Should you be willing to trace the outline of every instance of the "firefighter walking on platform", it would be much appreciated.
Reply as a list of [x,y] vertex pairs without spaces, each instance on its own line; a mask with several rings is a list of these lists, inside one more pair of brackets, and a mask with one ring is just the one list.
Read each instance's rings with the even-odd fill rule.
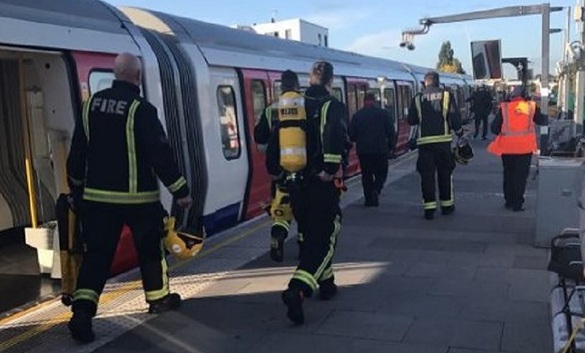
[[535,102],[525,98],[525,93],[522,87],[516,87],[510,95],[509,102],[501,102],[499,110],[491,125],[492,132],[498,136],[488,147],[488,151],[493,154],[501,156],[503,168],[503,187],[506,209],[510,209],[516,212],[523,211],[524,195],[529,174],[532,157],[537,148],[535,124],[542,125],[547,125],[547,116],[541,113]]
[[416,134],[411,138],[416,140],[418,151],[417,170],[421,177],[421,184],[423,200],[424,218],[431,221],[437,208],[435,181],[437,176],[441,211],[444,216],[453,213],[455,208],[452,179],[452,173],[455,167],[455,163],[451,147],[453,130],[460,137],[464,134],[461,125],[461,117],[454,97],[449,91],[439,87],[439,74],[433,71],[426,74],[424,78],[425,89],[413,98],[409,109],[407,121],[412,126],[416,126]]
[[157,115],[157,109],[140,96],[141,64],[137,57],[126,52],[116,56],[114,67],[115,79],[111,88],[95,93],[84,103],[81,118],[77,121],[67,163],[68,183],[80,209],[85,250],[73,299],[72,308],[73,314],[68,326],[74,340],[87,343],[96,339],[92,327],[92,318],[96,315],[99,299],[110,273],[110,269],[123,226],[128,225],[131,229],[141,271],[143,288],[150,313],[158,313],[178,308],[181,302],[180,296],[169,291],[167,267],[163,249],[164,211],[159,201],[158,176],[172,194],[180,207],[189,208],[192,202],[189,189],[174,160],[169,143]]
[[[273,177],[271,188],[271,203],[267,208],[272,219],[270,255],[271,259],[278,262],[282,262],[284,257],[284,242],[288,235],[293,217],[287,185],[281,174]],[[265,108],[254,128],[254,139],[260,151],[265,151],[274,127],[278,119],[278,101]],[[281,90],[282,94],[289,92],[299,92],[300,88],[298,77],[292,70],[285,70],[281,76]],[[302,244],[302,231],[299,229],[297,241],[299,245],[299,252]]]
[[[309,298],[318,287],[321,300],[331,299],[337,292],[332,266],[333,257],[341,223],[341,210],[339,204],[339,192],[334,181],[334,176],[341,168],[341,161],[347,139],[347,134],[343,120],[347,117],[345,106],[330,94],[329,90],[333,80],[333,67],[329,62],[319,61],[312,66],[310,73],[310,86],[305,93],[303,106],[286,106],[281,108],[278,125],[272,135],[267,150],[267,168],[269,173],[274,176],[286,175],[294,216],[303,231],[304,241],[299,263],[287,288],[282,294],[282,299],[288,310],[287,317],[296,324],[304,323],[303,303],[305,298]],[[291,114],[290,119],[283,119],[282,113]],[[299,115],[306,115],[306,119],[291,119]],[[298,102],[300,97],[291,97]]]

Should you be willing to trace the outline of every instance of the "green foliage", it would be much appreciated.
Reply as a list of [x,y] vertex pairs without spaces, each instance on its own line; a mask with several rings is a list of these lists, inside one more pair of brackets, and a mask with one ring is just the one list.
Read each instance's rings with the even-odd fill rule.
[[454,51],[451,47],[450,41],[445,41],[447,42],[443,42],[438,56],[439,60],[436,66],[437,70],[445,72],[465,74],[466,73],[461,64],[460,60],[454,57]]

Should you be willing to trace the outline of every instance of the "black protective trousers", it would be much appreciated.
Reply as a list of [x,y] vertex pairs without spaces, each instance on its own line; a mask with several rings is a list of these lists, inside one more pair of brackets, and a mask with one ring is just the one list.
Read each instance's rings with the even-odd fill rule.
[[359,154],[358,156],[360,164],[362,176],[362,184],[364,196],[367,200],[371,198],[373,193],[375,192],[379,194],[384,186],[388,173],[388,160],[387,154]]
[[421,177],[421,185],[423,200],[423,206],[425,210],[433,210],[437,208],[436,195],[436,182],[438,182],[440,205],[442,208],[454,205],[452,177],[452,173],[455,167],[455,163],[451,148],[451,142],[443,142],[439,143],[432,143],[419,146],[418,151],[417,170]]
[[482,138],[487,138],[488,132],[488,114],[484,114],[478,115],[476,113],[475,120],[475,128],[474,137],[477,138],[479,134],[480,130],[480,123],[482,126]]
[[87,310],[94,316],[97,309],[97,300],[89,300],[88,296],[95,295],[99,298],[107,280],[110,276],[110,270],[124,224],[131,229],[141,272],[143,286],[147,302],[151,302],[161,298],[169,293],[167,266],[162,243],[164,228],[163,218],[165,214],[160,203],[139,205],[118,205],[84,201],[81,220],[83,242],[86,248],[79,273],[73,305],[73,311],[80,310]]
[[503,186],[505,202],[507,206],[514,208],[521,208],[524,202],[524,197],[528,176],[529,176],[532,153],[527,154],[504,154],[501,156],[503,167]]
[[289,283],[289,288],[299,288],[306,297],[310,297],[319,284],[325,281],[334,281],[332,262],[341,225],[341,210],[339,204],[339,192],[333,182],[323,182],[315,177],[304,182],[291,184],[289,188],[294,217],[303,231],[303,250],[300,254],[300,260],[295,272]]

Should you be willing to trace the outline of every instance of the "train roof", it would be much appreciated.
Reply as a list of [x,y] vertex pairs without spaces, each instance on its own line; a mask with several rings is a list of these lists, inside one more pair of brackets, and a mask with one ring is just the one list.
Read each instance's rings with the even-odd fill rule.
[[24,20],[33,22],[103,31],[121,34],[128,34],[122,25],[124,21],[130,22],[119,10],[103,2],[95,0],[0,0],[0,17],[5,17]]
[[139,53],[138,48],[131,33],[135,28],[124,14],[113,6],[98,0],[0,0],[0,43],[24,46],[95,51],[114,53],[125,51]]
[[403,64],[397,61],[387,60],[300,42],[261,35],[248,31],[200,21],[144,9],[124,7],[120,8],[136,25],[175,36],[178,40],[184,43],[195,43],[210,64],[265,69],[276,68],[300,71],[307,71],[312,62],[319,59],[330,61],[335,64],[335,72],[347,75],[368,75],[374,77],[384,73],[401,76],[406,79],[412,78]]

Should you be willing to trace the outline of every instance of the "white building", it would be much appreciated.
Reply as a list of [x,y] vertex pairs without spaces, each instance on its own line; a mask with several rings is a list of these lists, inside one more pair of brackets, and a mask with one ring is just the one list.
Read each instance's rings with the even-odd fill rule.
[[[285,39],[295,40],[320,46],[328,47],[328,29],[324,27],[311,23],[298,18],[297,19],[293,19],[260,24],[255,24],[251,26],[257,34],[269,35]],[[237,27],[241,28],[244,26],[239,26]]]

